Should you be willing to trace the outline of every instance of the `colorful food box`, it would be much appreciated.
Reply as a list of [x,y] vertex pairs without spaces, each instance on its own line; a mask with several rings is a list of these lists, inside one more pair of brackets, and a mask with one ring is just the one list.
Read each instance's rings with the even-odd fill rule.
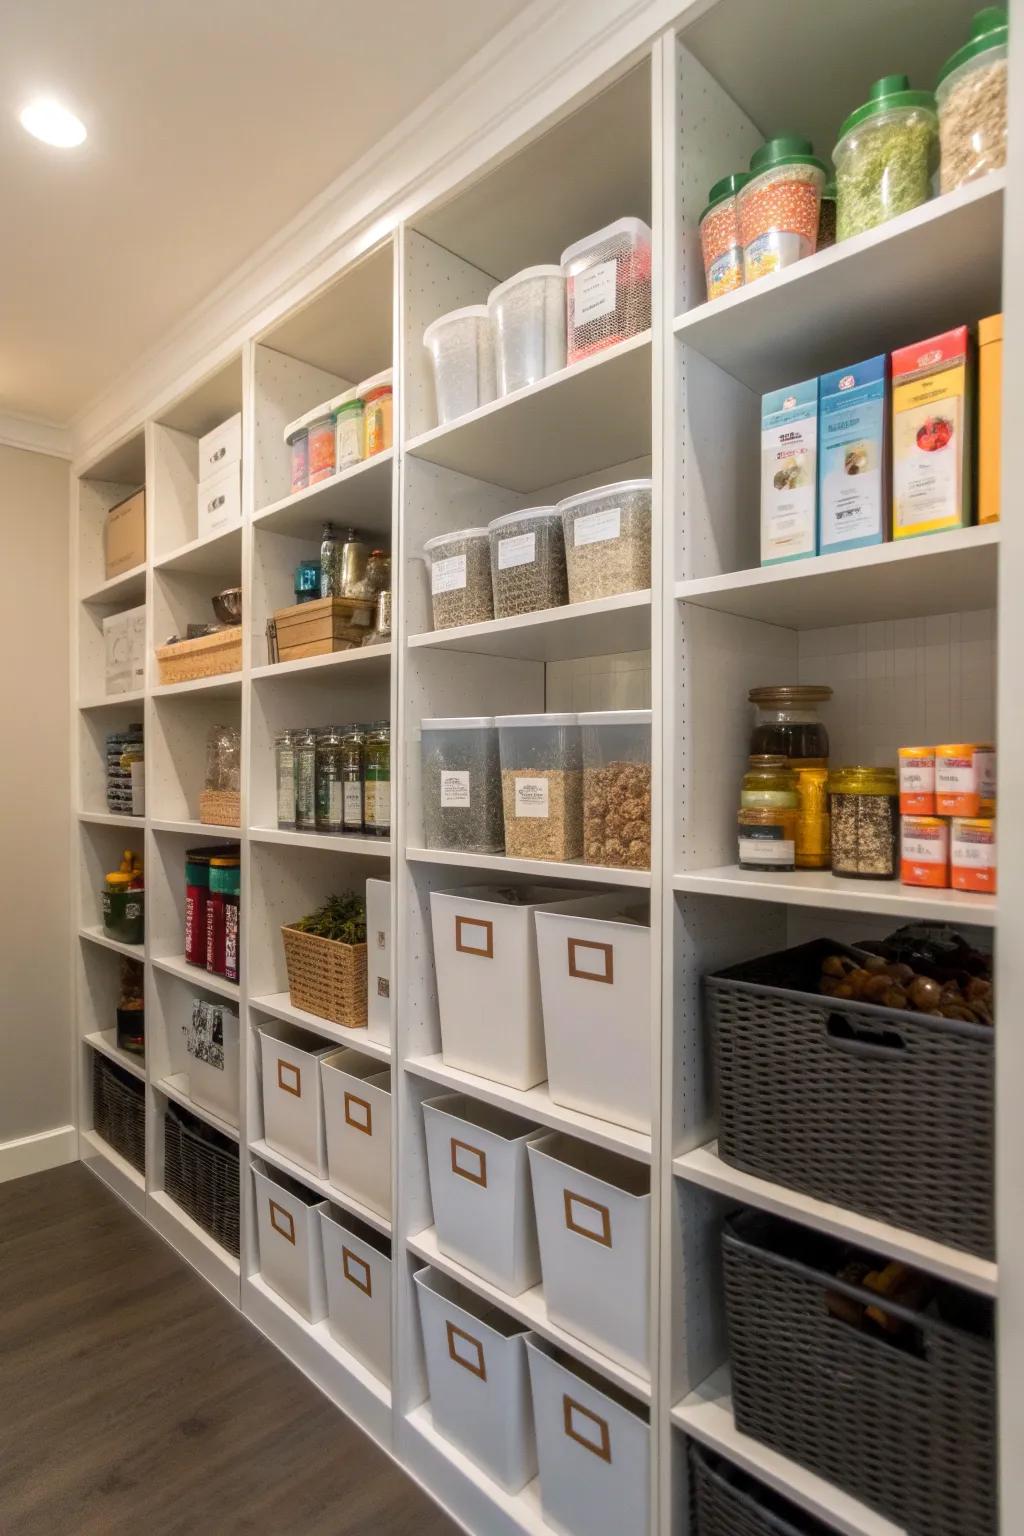
[[978,326],[979,356],[978,467],[978,521],[982,524],[999,521],[1000,515],[1000,479],[1002,382],[1003,315],[999,314],[981,319]]
[[967,526],[971,520],[970,438],[971,434],[971,363],[969,329],[963,326],[892,353],[893,467],[893,539],[897,539]]
[[819,382],[819,553],[824,554],[870,546],[884,542],[889,538],[888,356],[884,354],[822,376]]
[[817,555],[817,494],[818,382],[816,378],[764,395],[762,403],[761,474],[761,566]]

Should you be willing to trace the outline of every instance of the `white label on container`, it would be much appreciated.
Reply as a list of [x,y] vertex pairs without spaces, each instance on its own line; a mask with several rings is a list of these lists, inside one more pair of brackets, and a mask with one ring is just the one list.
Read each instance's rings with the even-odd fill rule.
[[995,868],[995,843],[991,834],[983,829],[962,828],[954,834],[952,841],[952,857],[951,861],[954,866],[967,866],[973,868]]
[[977,788],[973,756],[952,757],[948,756],[936,760],[935,785],[937,792],[947,794],[974,793]]
[[574,298],[573,323],[577,329],[587,323],[614,311],[616,306],[616,287],[617,263],[615,259],[598,264],[574,276],[573,283]]
[[345,824],[361,824],[363,819],[363,806],[362,785],[358,782],[350,781],[343,784],[343,794],[344,820]]
[[498,549],[498,568],[503,569],[533,563],[535,559],[536,532],[530,532],[499,540]]
[[621,509],[616,507],[578,517],[574,523],[573,542],[576,547],[620,538],[621,531]]
[[329,784],[329,819],[332,826],[340,827],[342,823],[343,791],[343,785],[339,780]]
[[549,784],[547,779],[534,777],[518,777],[514,779],[515,787],[515,817],[541,818],[545,819],[549,817]]
[[792,840],[776,838],[753,838],[740,836],[739,841],[739,860],[741,865],[748,863],[793,865],[795,857],[795,845]]
[[910,862],[945,865],[947,861],[947,851],[945,831],[937,828],[910,835],[904,833],[902,840],[902,858]]
[[467,584],[467,562],[465,554],[435,561],[432,565],[431,578],[432,595],[465,588]]
[[996,792],[996,754],[992,752],[974,750],[974,767],[979,792],[983,800],[991,800],[995,798]]
[[464,771],[442,770],[440,776],[440,802],[443,808],[470,808],[471,801],[470,788],[470,772]]
[[935,793],[935,756],[927,757],[900,757],[899,764],[900,789],[902,793]]

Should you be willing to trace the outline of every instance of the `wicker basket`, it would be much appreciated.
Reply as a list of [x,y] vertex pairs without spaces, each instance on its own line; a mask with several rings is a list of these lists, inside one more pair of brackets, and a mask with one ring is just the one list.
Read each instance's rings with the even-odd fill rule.
[[824,955],[857,950],[823,940],[740,965],[706,978],[719,1088],[719,1154],[726,1163],[755,1175],[985,1257],[994,1256],[993,1181],[993,1032],[988,1026],[933,1018],[917,1013],[827,998],[815,993]]
[[726,1461],[717,1457],[692,1441],[690,1447],[695,1536],[835,1536],[832,1531]]
[[215,633],[156,648],[161,684],[172,684],[240,671],[242,664],[242,626],[232,626]]
[[347,1028],[360,1028],[367,1025],[367,944],[348,945],[303,932],[287,924],[282,930],[291,1003],[296,1007]]
[[93,1051],[92,1097],[94,1130],[106,1143],[140,1173],[145,1174],[145,1087],[139,1080],[98,1053]]
[[204,789],[199,796],[199,819],[202,824],[235,827],[240,827],[240,794],[236,791],[221,791]]
[[[733,1405],[738,1429],[802,1464],[907,1528],[911,1536],[995,1536],[996,1426],[993,1306],[989,1301],[936,1281],[933,1305],[917,1311],[835,1277],[853,1257],[885,1264],[825,1236],[749,1210],[726,1221],[723,1237],[726,1307],[732,1366]],[[829,1294],[871,1307],[904,1326],[890,1337],[847,1321],[829,1309]]]
[[239,1229],[239,1149],[231,1140],[175,1104],[168,1104],[164,1116],[164,1180],[166,1193],[217,1243],[236,1258],[240,1252]]

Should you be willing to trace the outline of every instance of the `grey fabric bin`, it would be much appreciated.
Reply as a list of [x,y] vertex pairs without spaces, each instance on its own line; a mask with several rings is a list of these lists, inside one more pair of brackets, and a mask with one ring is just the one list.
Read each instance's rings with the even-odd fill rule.
[[835,1536],[834,1531],[796,1508],[723,1459],[717,1457],[695,1442],[690,1443],[690,1459],[695,1536]]

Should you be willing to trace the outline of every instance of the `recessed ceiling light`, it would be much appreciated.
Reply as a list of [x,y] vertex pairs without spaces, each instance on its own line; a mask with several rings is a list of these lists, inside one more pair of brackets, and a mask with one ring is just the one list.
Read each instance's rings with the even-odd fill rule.
[[86,139],[87,131],[83,123],[72,113],[55,101],[43,99],[32,102],[21,113],[20,122],[29,133],[47,144],[64,148],[76,147]]

